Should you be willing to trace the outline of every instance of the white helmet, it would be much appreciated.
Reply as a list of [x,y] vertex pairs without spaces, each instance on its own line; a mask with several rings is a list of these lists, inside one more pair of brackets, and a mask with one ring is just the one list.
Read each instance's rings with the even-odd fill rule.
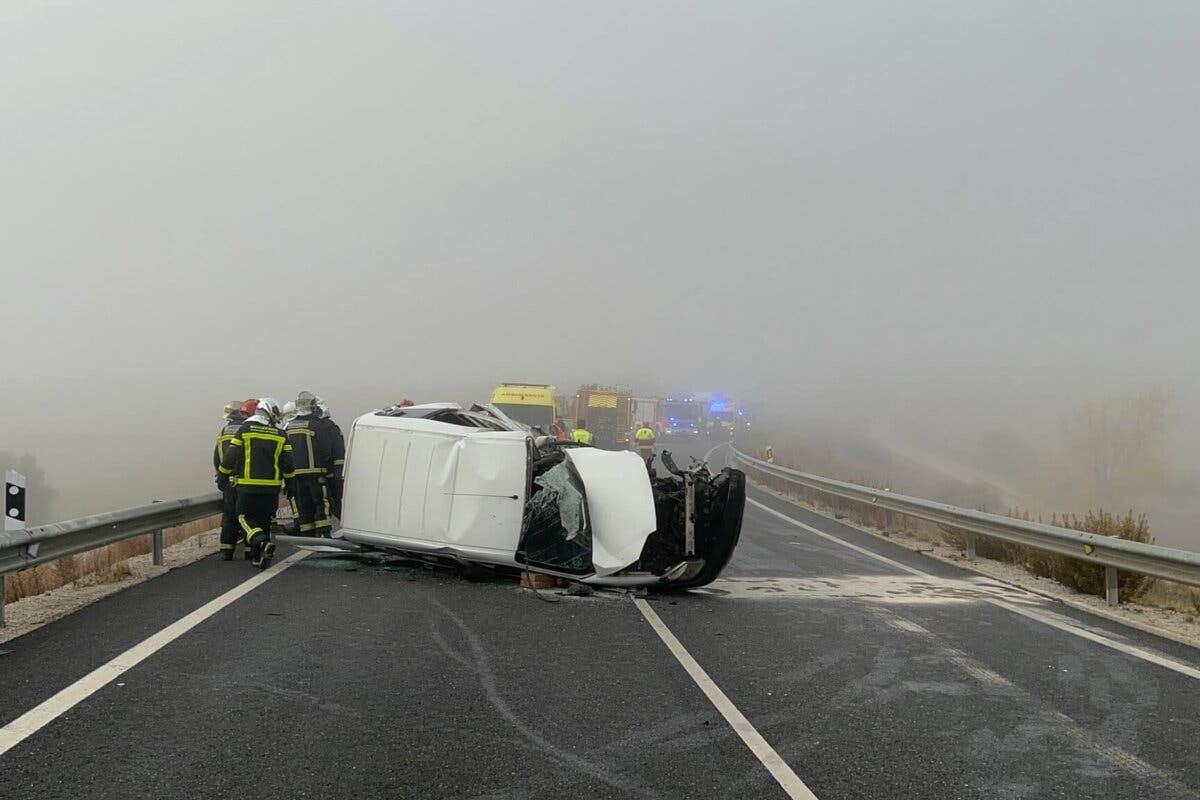
[[264,397],[259,399],[258,404],[257,413],[263,414],[272,422],[277,422],[281,419],[282,413],[278,403],[274,398]]
[[303,391],[298,394],[295,404],[296,413],[304,415],[312,413],[317,405],[318,399],[313,393],[307,391]]
[[288,401],[283,405],[282,412],[284,418],[290,418],[295,416],[296,412],[296,405],[294,401]]
[[328,419],[330,416],[330,411],[326,402],[322,399],[318,398],[316,404],[317,412],[320,419]]

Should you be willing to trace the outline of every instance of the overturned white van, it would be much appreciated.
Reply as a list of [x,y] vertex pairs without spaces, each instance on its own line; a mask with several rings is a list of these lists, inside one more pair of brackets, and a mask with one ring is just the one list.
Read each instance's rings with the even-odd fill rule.
[[342,527],[331,540],[281,536],[280,540],[316,550],[381,550],[501,569],[528,569],[592,584],[619,586],[661,585],[687,588],[713,581],[727,562],[739,538],[745,489],[743,473],[729,468],[713,476],[706,467],[680,471],[663,455],[673,474],[663,478],[653,477],[640,457],[630,452],[611,452],[535,436],[494,407],[433,404],[374,412],[355,419],[349,436],[345,467]]

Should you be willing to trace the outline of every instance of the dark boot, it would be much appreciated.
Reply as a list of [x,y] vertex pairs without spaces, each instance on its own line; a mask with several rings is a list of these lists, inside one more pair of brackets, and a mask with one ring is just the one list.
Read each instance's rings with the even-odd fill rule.
[[260,532],[253,537],[249,545],[252,554],[251,561],[251,565],[260,569],[266,569],[269,565],[275,549],[275,545],[266,534]]
[[273,541],[268,541],[263,544],[258,565],[260,569],[267,569],[271,563],[275,552],[276,546]]

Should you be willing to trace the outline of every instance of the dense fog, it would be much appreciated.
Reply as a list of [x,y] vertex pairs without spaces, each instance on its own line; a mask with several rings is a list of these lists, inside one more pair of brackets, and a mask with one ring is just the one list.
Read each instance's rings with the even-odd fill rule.
[[552,383],[566,394],[582,383],[624,383],[645,394],[716,390],[742,398],[757,410],[756,441],[793,449],[802,465],[915,488],[909,469],[988,485],[992,505],[1079,512],[1100,505],[1146,512],[1159,542],[1200,548],[1200,359],[1197,355],[1200,230],[1198,5],[893,2],[300,3],[255,1],[56,3],[10,0],[0,12],[3,276],[4,382],[0,464],[38,474],[30,490],[34,523],[211,490],[211,449],[226,400],[311,390],[326,398],[344,429],[355,415],[399,399],[477,401],[504,379]]

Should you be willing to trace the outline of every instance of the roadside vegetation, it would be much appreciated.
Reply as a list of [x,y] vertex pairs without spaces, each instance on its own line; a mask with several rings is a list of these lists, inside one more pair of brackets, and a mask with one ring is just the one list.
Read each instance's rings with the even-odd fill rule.
[[[795,497],[814,510],[889,535],[901,532],[931,543],[942,543],[965,551],[966,539],[964,531],[802,487],[769,475],[754,474],[755,481],[779,493]],[[1102,566],[983,536],[977,536],[976,556],[1019,566],[1034,575],[1054,580],[1080,593],[1104,597],[1104,570]],[[1143,575],[1121,572],[1118,580],[1122,602],[1135,602],[1188,614],[1190,622],[1200,615],[1200,590]],[[1099,509],[1079,516],[1074,514],[1053,515],[1047,520],[1040,518],[1036,521],[1080,531],[1153,544],[1147,517],[1129,511],[1121,516]],[[858,484],[882,490],[890,488],[870,479],[840,477]],[[802,471],[815,472],[780,458],[777,450],[775,463]],[[1013,509],[1008,515],[1027,520],[1033,519],[1027,511]]]
[[[1028,494],[979,480],[961,480],[861,443],[846,448],[834,436],[762,433],[740,446],[761,456],[770,443],[779,465],[857,484],[1097,534],[1153,544],[1148,515],[1130,510],[1118,514],[1106,510],[1169,478],[1164,450],[1173,417],[1171,393],[1156,389],[1082,405],[1061,419],[1057,436],[1045,443],[1041,456],[1025,454],[1038,468],[1012,474],[1014,484],[1036,484]],[[924,540],[965,549],[964,532],[794,486],[770,477],[756,477],[771,488],[795,496],[816,509],[885,533],[902,532]],[[1080,593],[1104,596],[1104,568],[1097,565],[980,536],[977,541],[977,556],[1020,566],[1032,574],[1054,580]],[[1200,590],[1143,575],[1120,573],[1121,599],[1176,611],[1195,617],[1200,616]],[[1083,513],[1035,512],[1023,506],[1031,500],[1043,509],[1071,506],[1093,509]]]

